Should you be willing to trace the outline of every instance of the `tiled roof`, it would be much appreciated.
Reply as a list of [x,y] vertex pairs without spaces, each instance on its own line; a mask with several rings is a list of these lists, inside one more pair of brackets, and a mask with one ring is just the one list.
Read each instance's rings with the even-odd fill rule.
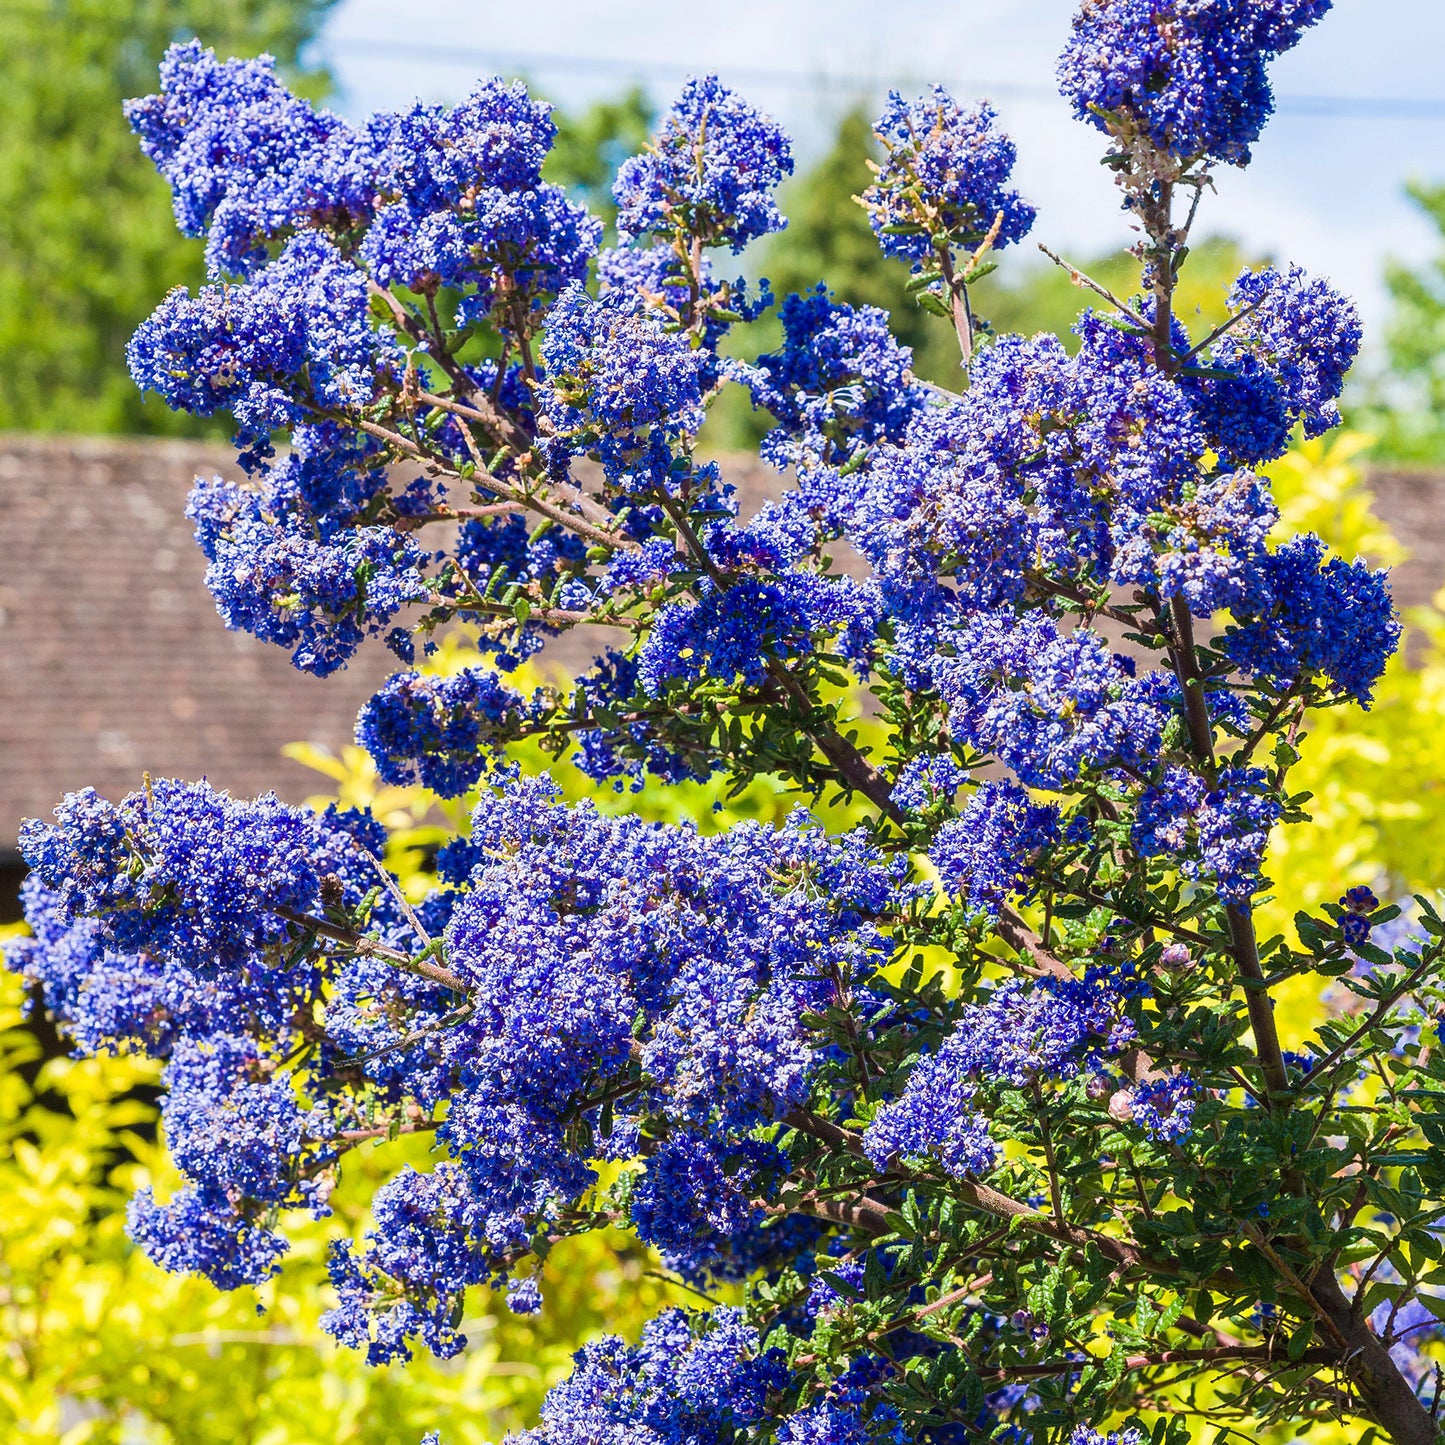
[[[182,510],[194,474],[236,472],[230,449],[183,442],[0,436],[0,853],[11,848],[21,818],[45,815],[63,791],[88,784],[115,798],[137,786],[142,774],[200,777],[244,795],[272,788],[294,800],[317,789],[316,776],[279,756],[283,743],[304,739],[336,749],[350,740],[357,708],[393,668],[389,653],[372,643],[346,672],[322,681],[294,671],[283,651],[224,628],[202,583],[203,563]],[[1403,606],[1425,601],[1445,579],[1445,476],[1391,471],[1375,477],[1380,510],[1416,554],[1398,573],[1397,594]],[[752,459],[725,459],[724,475],[738,487],[745,515],[779,482]],[[549,649],[563,666],[586,663],[591,640],[575,635]]]
[[249,795],[271,787],[296,798],[316,789],[316,775],[278,756],[282,744],[304,737],[336,747],[349,740],[358,706],[390,671],[382,649],[368,649],[352,670],[325,682],[296,672],[282,650],[225,629],[203,584],[204,563],[184,514],[185,498],[196,473],[237,473],[231,449],[183,442],[11,436],[0,438],[0,845],[11,846],[22,817],[45,816],[63,791],[89,784],[114,799],[135,788],[146,770],[157,776],[208,777],[218,785]]
[[1412,555],[1392,573],[1392,587],[1397,606],[1402,609],[1428,604],[1445,582],[1445,473],[1425,470],[1392,470],[1372,469],[1369,479],[1375,498],[1375,510]]

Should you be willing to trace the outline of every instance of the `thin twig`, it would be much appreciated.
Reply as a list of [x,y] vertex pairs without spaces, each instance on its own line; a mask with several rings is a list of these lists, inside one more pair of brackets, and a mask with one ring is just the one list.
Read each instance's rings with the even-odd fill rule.
[[1147,333],[1149,329],[1148,323],[1108,289],[1062,258],[1045,244],[1038,242],[1038,249],[1050,259],[1068,272],[1074,284],[1089,289],[1109,302],[1126,318]]
[[359,849],[371,863],[386,887],[400,907],[425,947],[430,947],[433,941],[420,921],[394,876],[370,850],[363,847]]
[[403,970],[437,983],[460,995],[466,995],[470,988],[461,976],[428,959],[415,958],[401,951],[389,947],[350,928],[283,906],[271,905],[269,911],[306,931],[342,944],[360,956],[377,958]]
[[1420,982],[1431,969],[1439,965],[1440,959],[1432,952],[1388,995],[1382,1000],[1361,1025],[1336,1047],[1310,1068],[1309,1078],[1313,1079],[1338,1063],[1357,1042],[1377,1026],[1390,1011]]
[[1237,324],[1258,310],[1266,298],[1262,297],[1231,316],[1218,326],[1188,352],[1183,359],[1183,364],[1188,365],[1194,358],[1233,328]]

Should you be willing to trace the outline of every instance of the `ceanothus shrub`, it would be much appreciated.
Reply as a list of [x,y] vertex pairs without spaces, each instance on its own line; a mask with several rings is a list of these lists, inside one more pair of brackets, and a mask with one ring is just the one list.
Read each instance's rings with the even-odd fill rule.
[[[548,1308],[541,1263],[558,1240],[605,1225],[631,1227],[694,1290],[734,1289],[728,1306],[666,1311],[636,1341],[598,1340],[549,1398],[530,1445],[824,1445],[981,1440],[1183,1445],[1192,1427],[1344,1420],[1409,1445],[1435,1440],[1445,1185],[1445,1062],[1437,1044],[1444,924],[1424,899],[1407,919],[1356,878],[1290,938],[1257,936],[1272,831],[1308,821],[1289,775],[1313,708],[1364,705],[1400,635],[1385,577],[1303,535],[1283,541],[1263,463],[1330,426],[1361,332],[1349,301],[1292,266],[1244,272],[1218,332],[1195,338],[1173,311],[1195,211],[1217,164],[1245,164],[1272,106],[1266,65],[1324,15],[1328,0],[1084,0],[1058,68],[1065,96],[1097,128],[1139,234],[1140,292],[1085,313],[1076,338],[997,336],[975,314],[969,286],[1035,225],[994,111],[936,90],[887,102],[867,208],[882,248],[912,264],[912,294],[957,331],[962,364],[953,390],[920,384],[882,312],[723,280],[725,256],[785,225],[774,195],[793,164],[782,130],[714,77],[693,80],[616,182],[622,244],[598,257],[599,223],[540,175],[554,132],[546,105],[495,79],[452,108],[418,105],[355,127],[290,95],[265,61],[220,61],[196,44],[175,46],[131,121],[174,193],[181,228],[206,238],[210,284],[168,296],[130,345],[136,381],[193,414],[231,413],[248,482],[199,481],[190,507],[221,615],[325,675],[376,636],[405,664],[362,711],[357,731],[384,777],[477,798],[469,832],[440,850],[431,895],[412,907],[384,871],[376,822],[158,779],[117,804],[81,791],[23,833],[31,936],[9,954],[83,1051],[139,1050],[165,1060],[167,1136],[185,1188],[132,1202],[131,1235],[156,1262],[235,1287],[276,1271],[289,1209],[321,1211],[351,1149],[398,1132],[427,1134],[436,1157],[379,1188],[366,1241],[334,1245],[330,1331],[377,1362],[458,1351],[466,1290],[495,1287],[522,1313]],[[806,796],[843,794],[865,822],[833,836],[801,809],[779,829],[745,823],[715,836],[572,805],[507,759],[524,736],[610,785],[770,776]],[[788,476],[781,498],[748,519],[699,443],[713,399],[736,385],[771,419],[762,454]],[[551,636],[583,623],[612,641],[570,685],[523,689],[508,677]],[[1296,1053],[1281,1048],[1276,991],[1298,979],[1330,980],[1331,1014]],[[479,663],[450,678],[414,669],[450,623],[478,638]],[[751,363],[723,343],[777,304],[782,342]],[[868,713],[887,742],[866,750],[853,723]]]

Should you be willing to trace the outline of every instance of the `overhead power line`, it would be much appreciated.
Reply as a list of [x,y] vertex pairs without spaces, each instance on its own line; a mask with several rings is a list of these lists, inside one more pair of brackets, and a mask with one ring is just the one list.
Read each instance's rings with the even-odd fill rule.
[[[542,52],[516,52],[367,37],[324,37],[317,47],[323,53],[385,56],[476,70],[500,70],[516,73],[544,71],[607,75],[623,80],[669,80],[708,69],[676,62]],[[1292,115],[1365,120],[1445,120],[1445,98],[1288,94],[1276,97],[1278,111]],[[749,66],[726,66],[727,78],[740,84],[756,84],[816,93],[871,92],[918,83],[874,74],[827,71],[816,72]],[[1057,99],[1057,91],[1046,85],[1000,80],[972,79],[966,83],[970,91],[996,98],[1038,101]]]

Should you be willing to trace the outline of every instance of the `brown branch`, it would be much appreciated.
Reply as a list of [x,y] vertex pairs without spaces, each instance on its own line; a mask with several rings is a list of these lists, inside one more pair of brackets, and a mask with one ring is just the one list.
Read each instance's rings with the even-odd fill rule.
[[[638,544],[629,539],[604,530],[534,494],[512,487],[490,472],[483,471],[479,477],[469,479],[476,485],[527,510],[531,510],[586,539],[613,550],[635,550]],[[400,433],[367,419],[322,412],[326,416],[353,426],[426,465],[432,475],[462,478],[437,455],[428,451]]]
[[[1238,904],[1227,904],[1226,917],[1233,955],[1244,991],[1256,1052],[1267,1090],[1266,1106],[1279,1094],[1287,1105],[1288,1080],[1275,1019],[1272,999],[1266,987],[1251,912]],[[1174,634],[1173,650],[1176,672],[1185,700],[1185,713],[1191,747],[1208,783],[1213,784],[1215,776],[1213,735],[1196,652],[1192,615],[1186,601],[1177,595],[1169,602]]]
[[377,958],[400,969],[439,984],[460,995],[465,995],[470,988],[461,976],[428,959],[419,959],[387,946],[352,929],[284,906],[270,906],[267,910],[308,932],[341,944],[360,956]]
[[488,505],[469,507],[453,507],[443,504],[433,512],[401,515],[392,524],[396,531],[409,531],[432,523],[494,518],[498,516],[522,514],[525,510],[520,504],[508,501]]
[[[1141,1268],[1171,1277],[1178,1274],[1178,1266],[1171,1261],[1150,1257],[1135,1245],[1089,1229],[1054,1221],[1030,1206],[978,1181],[964,1179],[950,1181],[949,1186],[964,1201],[997,1218],[1018,1222],[1021,1226],[1059,1242],[1081,1248],[1096,1247],[1107,1257],[1129,1268]],[[858,1136],[809,1111],[797,1109],[785,1116],[784,1122],[791,1127],[810,1134],[833,1146],[862,1156],[862,1142]],[[1233,1287],[1234,1281],[1230,1271],[1221,1271],[1214,1279]]]
[[[564,627],[582,624],[605,626],[633,631],[637,631],[645,625],[638,619],[609,616],[574,610],[553,608],[530,603],[529,618],[545,623]],[[515,613],[514,606],[473,593],[444,599],[436,604],[453,612],[479,612],[498,617],[513,617]]]
[[1173,627],[1174,657],[1180,686],[1184,696],[1186,721],[1192,751],[1207,768],[1211,783],[1214,765],[1213,729],[1209,717],[1195,645],[1193,618],[1187,602],[1177,594],[1170,602],[1170,615]]
[[1353,1045],[1375,1028],[1384,1018],[1441,960],[1433,952],[1382,1000],[1361,1025],[1343,1041],[1311,1067],[1309,1077],[1313,1079],[1340,1061]]
[[889,1209],[883,1204],[864,1195],[846,1201],[828,1198],[815,1191],[808,1191],[786,1204],[773,1204],[763,1200],[755,1200],[753,1205],[766,1215],[777,1217],[788,1214],[796,1214],[860,1229],[875,1236],[893,1233],[893,1228],[888,1222]]
[[1265,1105],[1270,1106],[1276,1102],[1287,1104],[1289,1097],[1288,1079],[1274,1014],[1273,1001],[1266,986],[1258,952],[1258,945],[1251,914],[1239,905],[1230,904],[1226,910],[1236,964],[1244,986],[1246,1003],[1261,1069],[1268,1091]]
[[[1199,1350],[1169,1350],[1125,1356],[1124,1369],[1133,1371],[1175,1365],[1212,1365],[1230,1362],[1274,1361],[1282,1358],[1277,1346],[1215,1346]],[[1003,1367],[979,1376],[986,1382],[1048,1378],[1080,1372],[1091,1365],[1104,1366],[1104,1359],[1083,1359]],[[1325,1347],[1314,1347],[1305,1351],[1296,1359],[1286,1361],[1291,1365],[1306,1364],[1336,1364],[1340,1358],[1339,1351]]]
[[973,334],[973,320],[965,282],[956,276],[950,248],[946,244],[936,248],[942,279],[949,293],[951,315],[962,355],[962,362],[965,368],[971,364],[974,349]]
[[1044,942],[1016,911],[1007,905],[1002,905],[993,929],[1008,945],[1031,959],[1038,973],[1064,980],[1072,980],[1075,976],[1070,968],[1045,946]]
[[[445,348],[444,339],[438,330],[429,331],[391,292],[374,281],[368,280],[368,292],[386,305],[396,323],[412,340],[426,344],[427,355],[433,359],[461,394],[483,398],[471,413],[472,417],[490,428],[499,439],[514,447],[519,453],[529,450],[532,439],[516,420],[506,415],[450,355]],[[458,405],[420,392],[420,399],[432,405],[440,405],[449,410]]]
[[[337,1137],[349,1145],[355,1145],[371,1139],[388,1138],[392,1136],[392,1124],[361,1129],[342,1130]],[[428,1132],[439,1127],[441,1121],[433,1119],[426,1120],[400,1125],[396,1130],[397,1135],[405,1135]]]

